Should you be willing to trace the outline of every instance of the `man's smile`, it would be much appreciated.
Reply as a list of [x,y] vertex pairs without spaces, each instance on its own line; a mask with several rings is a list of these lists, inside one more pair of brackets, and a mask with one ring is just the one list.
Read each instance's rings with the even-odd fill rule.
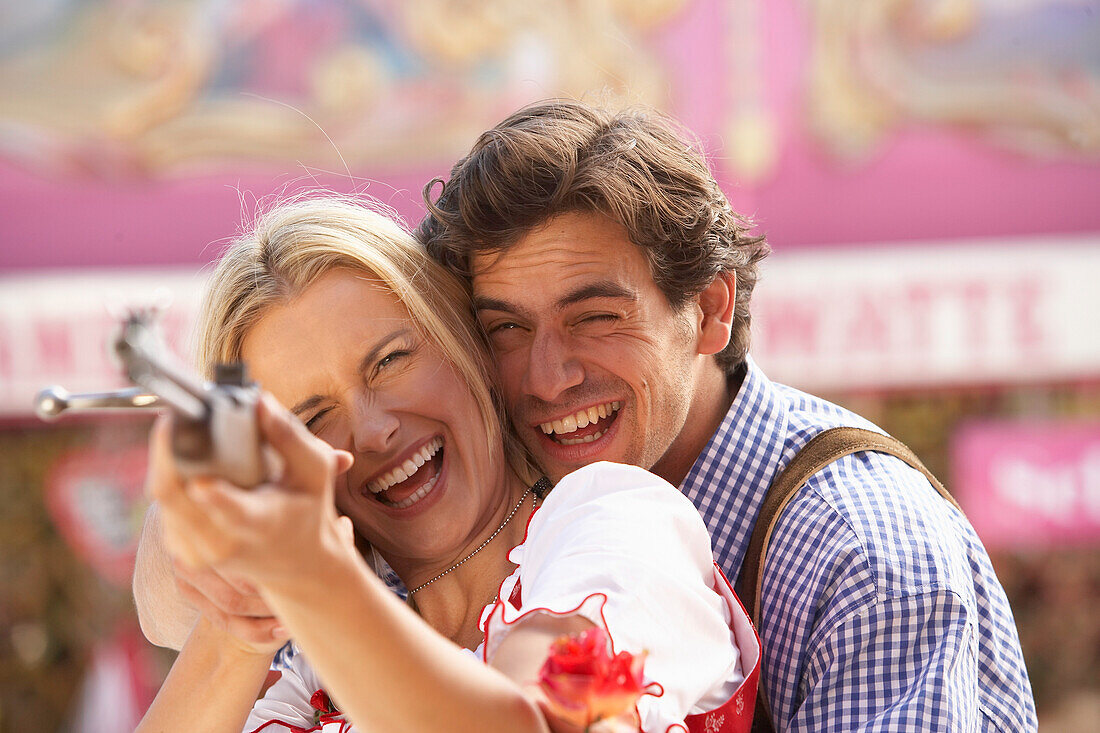
[[602,436],[614,421],[622,403],[617,400],[584,408],[561,418],[539,424],[540,429],[555,442],[566,446],[593,442]]

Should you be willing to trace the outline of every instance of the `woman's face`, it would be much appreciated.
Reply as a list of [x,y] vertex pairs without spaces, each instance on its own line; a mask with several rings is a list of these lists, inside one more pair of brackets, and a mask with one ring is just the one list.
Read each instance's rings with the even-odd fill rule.
[[497,445],[491,455],[478,406],[467,385],[433,345],[418,334],[405,306],[394,294],[365,275],[339,269],[324,276],[286,304],[270,309],[245,337],[241,350],[253,378],[299,417],[317,437],[354,455],[355,464],[336,484],[336,503],[358,529],[395,567],[452,562],[491,522],[506,493],[503,453]]

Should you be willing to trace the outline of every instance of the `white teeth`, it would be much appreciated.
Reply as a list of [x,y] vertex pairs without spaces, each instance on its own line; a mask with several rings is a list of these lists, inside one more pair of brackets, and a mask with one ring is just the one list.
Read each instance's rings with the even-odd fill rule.
[[[564,435],[596,423],[600,420],[608,417],[620,409],[622,403],[616,401],[587,408],[565,417],[540,424],[540,429],[547,435],[553,434]],[[571,441],[561,440],[561,444],[573,444],[583,442],[591,442],[607,431],[602,431],[586,438]]]
[[368,485],[369,490],[376,494],[385,490],[396,484],[406,480],[414,474],[437,453],[443,444],[442,438],[437,437],[423,446],[414,456],[381,477],[372,481]]
[[570,439],[562,438],[558,441],[563,445],[573,445],[593,442],[607,432],[605,430],[577,439]]
[[384,503],[395,508],[406,508],[414,504],[429,494],[437,482],[438,476],[434,476],[410,496],[399,502],[394,503],[381,499]]

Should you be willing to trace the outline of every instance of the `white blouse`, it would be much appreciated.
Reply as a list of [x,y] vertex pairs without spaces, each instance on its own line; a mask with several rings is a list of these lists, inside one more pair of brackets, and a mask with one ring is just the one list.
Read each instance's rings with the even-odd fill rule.
[[[476,654],[488,662],[517,622],[529,613],[578,614],[605,628],[615,652],[648,653],[644,669],[645,681],[656,694],[644,694],[637,704],[643,730],[662,733],[674,725],[684,727],[684,717],[718,708],[732,698],[759,657],[759,647],[742,610],[713,564],[709,535],[694,505],[669,483],[641,468],[603,462],[584,467],[563,478],[530,518],[524,541],[510,551],[509,560],[518,567],[501,585],[497,600],[485,608],[480,625],[486,636]],[[328,732],[351,730],[341,718],[317,722],[309,698],[323,686],[301,654],[295,654],[290,668],[256,705],[244,730],[281,731],[289,727]],[[742,660],[737,641],[746,647]]]

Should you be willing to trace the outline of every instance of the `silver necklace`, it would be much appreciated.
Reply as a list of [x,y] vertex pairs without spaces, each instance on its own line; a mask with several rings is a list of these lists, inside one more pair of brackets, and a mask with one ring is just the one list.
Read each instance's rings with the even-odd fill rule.
[[409,597],[453,571],[472,558],[492,541],[508,524],[525,500],[528,495],[532,492],[533,487],[528,487],[512,510],[494,532],[479,546],[465,557],[451,567],[413,589],[408,592]]

